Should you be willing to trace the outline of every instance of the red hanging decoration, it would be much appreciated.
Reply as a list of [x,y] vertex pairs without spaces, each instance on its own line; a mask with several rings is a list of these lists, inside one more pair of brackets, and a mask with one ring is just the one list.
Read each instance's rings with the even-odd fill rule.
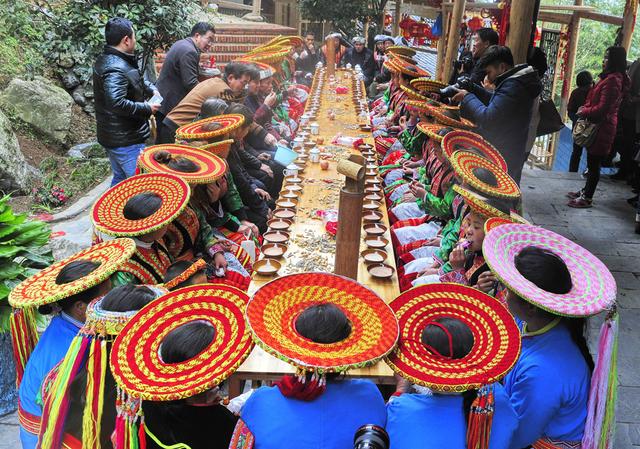
[[484,22],[480,17],[476,16],[475,16],[467,22],[468,29],[472,32],[474,32],[483,27],[484,23]]

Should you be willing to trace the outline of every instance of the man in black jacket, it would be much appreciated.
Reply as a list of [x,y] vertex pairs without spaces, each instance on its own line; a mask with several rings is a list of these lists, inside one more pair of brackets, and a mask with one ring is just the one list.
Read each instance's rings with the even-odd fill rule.
[[471,52],[463,52],[459,60],[455,62],[455,69],[448,84],[455,84],[458,78],[463,75],[468,75],[472,81],[476,84],[482,85],[486,75],[485,69],[478,64],[480,60],[488,48],[494,45],[498,45],[499,40],[499,36],[497,32],[491,28],[480,28],[473,33],[472,41]]
[[162,104],[156,118],[158,129],[158,138],[162,133],[163,121],[166,116],[198,83],[200,55],[209,48],[215,37],[215,28],[207,22],[198,22],[192,29],[189,37],[180,40],[173,44],[166,56],[156,85],[163,98]]
[[353,47],[348,49],[341,61],[341,66],[345,66],[350,63],[354,69],[357,64],[361,67],[364,78],[365,85],[368,87],[371,83],[375,74],[376,66],[373,53],[371,50],[365,47],[365,39],[362,37],[355,37],[353,40]]
[[144,80],[135,56],[135,35],[131,22],[122,18],[114,18],[109,20],[105,28],[106,45],[103,54],[99,56],[93,68],[93,80],[98,142],[106,148],[113,172],[112,186],[135,174],[137,158],[144,147],[144,143],[150,134],[148,121],[151,115],[157,111],[160,105],[146,102],[156,91],[152,84]]

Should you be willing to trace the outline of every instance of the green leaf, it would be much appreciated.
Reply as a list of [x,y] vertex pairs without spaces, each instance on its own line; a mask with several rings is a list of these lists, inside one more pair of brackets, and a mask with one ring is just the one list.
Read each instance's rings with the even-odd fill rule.
[[16,278],[24,273],[25,268],[19,264],[14,262],[4,264],[0,265],[0,280],[11,279]]
[[12,257],[19,253],[21,251],[25,249],[22,247],[12,245],[8,245],[4,246],[0,244],[0,258],[5,258]]

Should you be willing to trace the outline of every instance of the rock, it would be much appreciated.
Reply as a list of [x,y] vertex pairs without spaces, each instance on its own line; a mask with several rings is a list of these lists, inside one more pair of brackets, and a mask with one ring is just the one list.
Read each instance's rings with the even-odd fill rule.
[[6,115],[0,111],[0,190],[7,192],[14,190],[18,190],[27,193],[29,192],[34,180],[39,176],[39,172],[33,167],[28,164],[20,150],[17,138],[11,127],[10,121]]
[[87,99],[93,99],[94,97],[93,84],[90,82],[88,82],[85,86],[85,90],[84,94]]
[[19,118],[47,136],[60,143],[64,143],[70,128],[72,111],[73,99],[65,90],[52,84],[50,80],[37,76],[33,81],[27,81],[15,78],[10,82],[8,87],[0,94],[0,103],[11,111]]
[[75,88],[81,84],[80,80],[77,76],[73,71],[69,69],[66,72],[61,78],[61,81],[63,85],[67,90],[71,90]]
[[90,115],[95,116],[95,107],[93,103],[88,103],[83,107],[83,111]]
[[82,86],[77,86],[73,91],[71,95],[76,104],[82,107],[86,106],[87,102],[84,92],[84,87]]
[[69,157],[80,158],[88,158],[93,159],[106,157],[106,152],[102,146],[98,142],[94,141],[76,145],[69,149],[67,154]]

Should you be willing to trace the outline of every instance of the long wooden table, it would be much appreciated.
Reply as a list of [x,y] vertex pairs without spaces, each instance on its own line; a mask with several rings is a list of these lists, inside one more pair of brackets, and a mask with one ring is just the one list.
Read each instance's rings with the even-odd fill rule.
[[[358,151],[347,147],[337,148],[329,143],[339,133],[345,136],[364,137],[366,142],[374,144],[370,133],[363,133],[358,126],[358,118],[352,98],[352,86],[351,79],[338,83],[350,89],[346,95],[336,95],[335,91],[329,92],[329,82],[324,83],[320,108],[316,120],[320,126],[319,137],[324,138],[324,145],[319,146],[329,161],[329,170],[322,170],[319,163],[307,162],[303,173],[298,176],[304,180],[301,184],[303,188],[290,232],[290,239],[287,252],[281,260],[282,266],[278,275],[309,271],[310,258],[321,259],[316,265],[316,271],[333,271],[334,253],[322,254],[313,245],[335,251],[335,238],[330,236],[325,229],[323,220],[317,217],[316,210],[338,209],[339,197],[339,189],[344,185],[344,176],[337,172],[336,167],[339,159],[348,157],[349,154],[358,154]],[[292,366],[268,354],[259,347],[255,347],[251,354],[230,379],[229,393],[232,398],[239,393],[243,380],[255,380],[272,381],[295,371]],[[391,279],[383,280],[372,277],[368,272],[364,262],[359,254],[353,257],[359,257],[358,282],[374,291],[388,303],[399,295],[399,284],[396,272]],[[369,378],[379,383],[393,383],[393,372],[383,361],[370,367],[349,371],[349,376]],[[273,278],[254,274],[249,290],[250,295]],[[388,228],[384,236],[390,243],[389,222],[385,204],[379,209],[383,214],[382,223]],[[396,268],[391,243],[385,249],[389,256],[386,263]],[[333,109],[336,115],[335,120],[329,120],[328,113]],[[361,251],[365,249],[364,238],[365,234],[362,230]],[[336,71],[337,78],[342,79],[345,71]]]

